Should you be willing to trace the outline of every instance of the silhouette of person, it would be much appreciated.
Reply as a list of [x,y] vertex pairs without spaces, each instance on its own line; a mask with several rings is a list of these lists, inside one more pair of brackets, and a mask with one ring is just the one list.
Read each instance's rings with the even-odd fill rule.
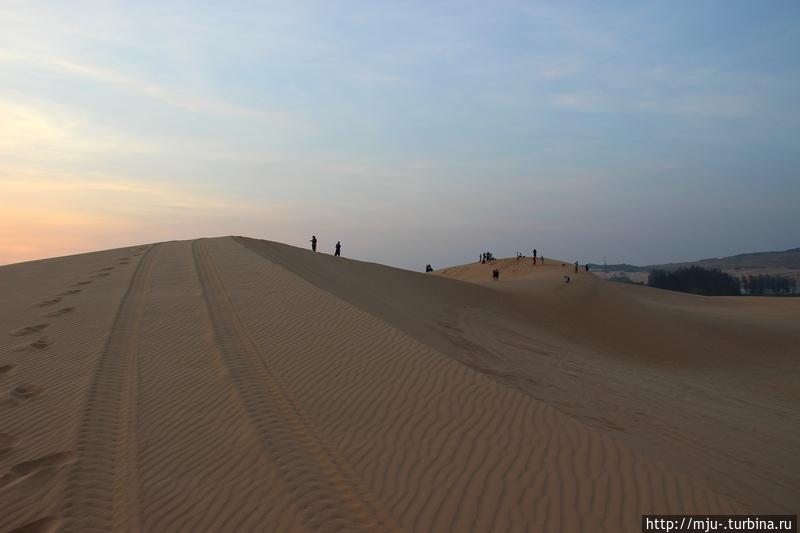
[[578,273],[578,269],[579,265],[578,261],[576,260],[574,264],[574,272],[577,273]]
[[494,269],[492,273],[494,281],[495,280],[499,280],[499,277],[500,273],[499,269]]
[[587,264],[589,263],[585,264],[585,271],[588,272],[589,272],[589,264]]
[[427,264],[426,267],[426,273],[428,272],[432,272],[434,270],[430,264]]
[[340,256],[341,244],[338,240],[335,246],[335,254],[333,254],[337,257]]
[[310,241],[312,246],[312,251],[316,252],[317,240],[317,239],[313,234],[312,237]]
[[533,263],[534,265],[537,264],[537,251],[534,247],[533,252]]

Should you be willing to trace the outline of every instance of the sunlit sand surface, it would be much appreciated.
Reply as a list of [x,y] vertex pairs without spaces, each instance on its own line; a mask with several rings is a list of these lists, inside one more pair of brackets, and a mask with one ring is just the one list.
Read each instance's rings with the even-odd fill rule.
[[[154,244],[0,267],[0,531],[27,526],[29,531],[141,530],[146,531],[638,531],[642,513],[793,512],[800,495],[799,299],[707,298],[610,283],[552,260],[534,267],[528,259],[467,265],[425,275],[311,252],[272,242],[240,238],[219,238]],[[491,281],[491,269],[501,268],[500,282]]]

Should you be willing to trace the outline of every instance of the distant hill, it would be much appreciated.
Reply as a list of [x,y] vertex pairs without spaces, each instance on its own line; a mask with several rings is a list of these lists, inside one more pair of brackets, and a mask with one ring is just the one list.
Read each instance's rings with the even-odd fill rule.
[[682,267],[695,265],[707,268],[717,268],[722,270],[763,269],[800,270],[800,247],[783,251],[749,253],[720,258],[703,259],[695,262],[673,263],[649,266],[646,270],[655,269],[674,270]]
[[609,272],[648,272],[653,269],[674,270],[683,267],[696,265],[706,268],[715,268],[726,271],[751,271],[762,270],[767,273],[800,271],[800,247],[782,251],[747,253],[720,258],[711,258],[695,261],[641,266],[626,264],[603,265],[590,263],[590,269],[596,272],[602,272],[606,267]]
[[638,266],[624,263],[618,264],[600,265],[602,264],[589,263],[590,270],[597,272],[602,272],[607,269],[608,272],[649,272],[648,267],[644,266]]

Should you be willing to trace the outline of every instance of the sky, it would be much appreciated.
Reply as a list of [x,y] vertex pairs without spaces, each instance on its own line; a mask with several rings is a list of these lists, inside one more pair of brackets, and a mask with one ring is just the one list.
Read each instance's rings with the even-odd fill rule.
[[800,1],[784,1],[550,2],[328,1],[0,1],[0,264],[158,241],[240,234],[307,247],[312,233],[327,253],[339,239],[345,256],[419,270],[429,262],[436,268],[476,260],[483,250],[504,257],[536,248],[547,257],[594,262],[649,264],[800,247]]

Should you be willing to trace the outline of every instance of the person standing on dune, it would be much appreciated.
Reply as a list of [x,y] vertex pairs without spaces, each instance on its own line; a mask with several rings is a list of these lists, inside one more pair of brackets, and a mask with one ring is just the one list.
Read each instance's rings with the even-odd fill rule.
[[317,239],[313,234],[312,237],[310,241],[312,246],[312,251],[316,253]]
[[533,264],[535,265],[537,262],[537,251],[534,247],[533,252]]
[[579,264],[580,263],[576,260],[574,264],[574,271],[577,275],[578,272]]
[[338,257],[340,256],[341,244],[338,240],[335,246],[335,256]]

